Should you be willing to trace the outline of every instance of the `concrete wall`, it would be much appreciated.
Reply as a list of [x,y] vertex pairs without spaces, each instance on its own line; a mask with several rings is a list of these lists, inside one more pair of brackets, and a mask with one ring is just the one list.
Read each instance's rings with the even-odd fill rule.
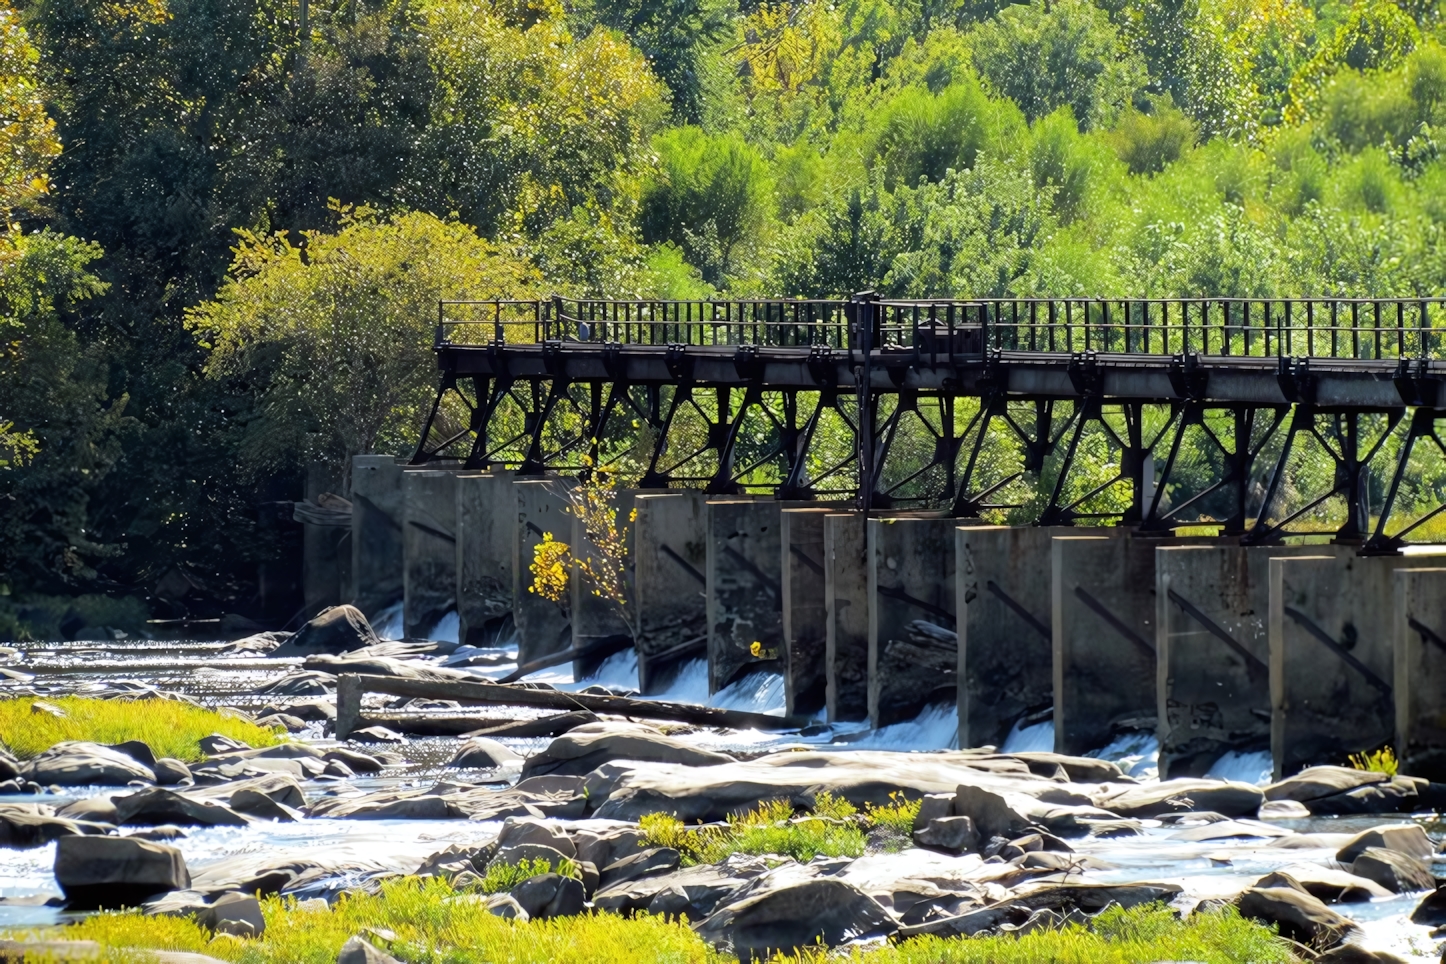
[[1018,719],[1025,714],[1050,709],[1053,704],[1051,611],[1052,537],[1064,533],[1079,534],[1081,530],[1053,527],[964,526],[955,529],[957,630],[959,635],[958,684],[959,747],[1000,746]]
[[1398,569],[1394,575],[1394,646],[1395,748],[1400,764],[1400,772],[1438,782],[1446,781],[1446,568]]
[[401,486],[403,467],[392,456],[360,455],[353,458],[351,500],[353,505],[351,539],[352,602],[370,618],[386,607],[403,599],[402,526],[403,513]]
[[910,718],[930,703],[957,701],[957,643],[919,632],[914,624],[920,622],[939,627],[949,637],[955,636],[955,520],[947,518],[893,518],[868,520],[869,640],[869,719],[876,728]]
[[511,475],[504,469],[485,473],[462,473],[456,479],[456,530],[457,602],[459,621],[459,642],[474,646],[497,645],[510,639],[513,631],[513,541],[517,515],[516,498]]
[[[571,518],[563,487],[569,483],[557,478],[516,480],[512,483],[516,500],[516,515],[513,530],[512,558],[513,572],[513,615],[519,649],[519,664],[569,649],[571,645],[571,629],[569,617],[559,605],[531,591],[534,577],[531,571],[535,548],[545,533],[551,533],[556,540],[567,542],[571,532]],[[564,595],[565,600],[570,599],[570,588]]]
[[695,490],[679,490],[670,493],[641,493],[635,500],[637,515],[634,525],[634,572],[638,633],[635,643],[639,662],[639,689],[646,694],[659,693],[670,685],[681,661],[705,656],[708,631],[707,599],[705,590],[707,563],[707,513],[705,493]]
[[[312,522],[302,522],[302,547],[303,553],[302,580],[303,598],[308,618],[327,608],[351,600],[353,593],[351,584],[351,525],[319,525]],[[322,463],[313,462],[307,466],[303,499],[315,504],[325,492],[344,496],[339,470]]]
[[1117,728],[1139,729],[1155,716],[1155,541],[1132,538],[1127,533],[1113,536],[1055,536],[1052,545],[1052,618],[1055,751],[1079,755],[1105,746]]
[[1313,764],[1344,762],[1349,754],[1377,749],[1395,736],[1395,704],[1391,682],[1394,678],[1395,570],[1430,567],[1432,557],[1358,557],[1347,547],[1325,547],[1317,555],[1270,559],[1270,600],[1269,633],[1272,712],[1271,747],[1277,779]]
[[1159,776],[1201,776],[1227,751],[1253,752],[1268,749],[1270,734],[1269,643],[1269,558],[1319,554],[1319,546],[1161,546],[1156,554],[1156,593],[1157,707],[1160,745]]
[[824,535],[826,630],[825,660],[827,717],[830,722],[863,720],[868,718],[868,669],[869,639],[867,541],[866,518],[860,513],[829,513],[824,519]]
[[[572,647],[583,654],[573,661],[575,679],[582,679],[592,675],[607,656],[632,645],[632,630],[617,603],[597,594],[595,585],[580,573],[575,572],[571,584]],[[634,599],[634,583],[632,558],[633,526],[630,520],[637,496],[645,490],[617,489],[613,496],[614,525],[622,540],[625,555],[622,588],[624,600]],[[601,575],[610,568],[604,556],[587,536],[585,519],[573,515],[571,522],[570,544],[575,558],[586,559]]]
[[718,691],[745,673],[754,669],[780,671],[783,652],[781,594],[781,506],[775,501],[718,500],[708,502],[707,585],[708,660],[710,694]]
[[403,531],[404,605],[403,613],[404,633],[409,638],[424,638],[441,617],[456,607],[456,473],[442,470],[409,469],[404,472],[402,484],[405,524]]
[[826,705],[827,614],[824,559],[824,519],[832,510],[825,508],[784,508],[781,513],[782,629],[784,640],[784,677],[787,714],[815,714]]

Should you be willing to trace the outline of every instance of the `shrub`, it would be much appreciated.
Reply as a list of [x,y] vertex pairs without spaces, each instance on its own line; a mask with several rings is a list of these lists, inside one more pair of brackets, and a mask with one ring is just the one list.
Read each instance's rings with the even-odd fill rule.
[[252,723],[178,701],[160,699],[104,700],[73,696],[46,699],[65,714],[64,718],[32,711],[33,698],[0,699],[0,744],[21,759],[34,757],[61,741],[87,741],[111,745],[137,739],[146,743],[158,757],[170,757],[193,763],[205,758],[198,745],[199,739],[216,732],[256,747],[274,745],[284,740],[284,730],[263,728]]
[[[480,886],[481,892],[489,894],[501,893],[509,891],[524,881],[554,871],[552,863],[544,858],[520,860],[516,865],[510,865],[495,861],[490,864]],[[564,858],[555,871],[563,876],[580,878],[580,870],[573,861]]]
[[1349,762],[1354,769],[1364,771],[1382,773],[1392,777],[1397,776],[1399,763],[1392,747],[1388,746],[1376,751],[1350,755]]
[[688,828],[678,819],[666,814],[646,815],[640,822],[649,846],[667,846],[678,850],[685,865],[719,862],[736,853],[757,855],[776,854],[806,862],[819,855],[856,857],[864,852],[865,834],[852,804],[825,791],[819,794],[811,814],[796,817],[792,805],[786,800],[765,801],[754,810],[729,816],[725,824]]

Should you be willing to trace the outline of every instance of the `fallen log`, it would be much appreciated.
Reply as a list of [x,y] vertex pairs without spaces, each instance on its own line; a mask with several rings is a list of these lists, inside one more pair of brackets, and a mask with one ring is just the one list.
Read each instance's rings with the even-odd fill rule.
[[555,737],[579,726],[598,721],[600,717],[588,711],[573,711],[530,720],[520,720],[474,730],[463,735],[470,737],[482,736],[493,738],[500,737],[529,738],[546,736]]
[[806,717],[786,717],[688,704],[561,692],[553,690],[483,682],[427,680],[342,674],[337,679],[336,739],[343,740],[362,725],[361,697],[364,692],[375,692],[398,696],[449,699],[476,705],[536,706],[564,710],[581,710],[633,718],[681,722],[707,726],[777,731],[801,729],[812,721]]

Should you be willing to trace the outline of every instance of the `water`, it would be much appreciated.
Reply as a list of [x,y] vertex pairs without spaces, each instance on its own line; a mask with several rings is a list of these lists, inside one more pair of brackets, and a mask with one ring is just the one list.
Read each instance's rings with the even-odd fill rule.
[[1209,778],[1235,781],[1263,786],[1271,782],[1273,774],[1273,761],[1270,753],[1266,751],[1243,753],[1230,751],[1216,761],[1205,775]]

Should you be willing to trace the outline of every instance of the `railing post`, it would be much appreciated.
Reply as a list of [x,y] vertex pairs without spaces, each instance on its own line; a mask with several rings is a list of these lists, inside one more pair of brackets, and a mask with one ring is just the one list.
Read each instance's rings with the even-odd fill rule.
[[862,353],[862,364],[855,367],[858,401],[858,421],[856,433],[856,456],[859,477],[857,502],[860,510],[866,516],[871,507],[874,483],[875,414],[873,393],[871,388],[872,356],[878,333],[877,294],[871,290],[853,295],[849,300],[853,307],[855,336]]

